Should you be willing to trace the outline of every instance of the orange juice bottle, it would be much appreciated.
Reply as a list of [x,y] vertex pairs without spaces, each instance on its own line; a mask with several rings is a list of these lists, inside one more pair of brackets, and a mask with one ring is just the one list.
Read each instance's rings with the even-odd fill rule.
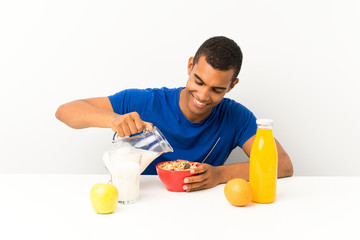
[[256,134],[255,139],[252,146],[250,155],[249,178],[249,182],[251,187],[253,191],[252,201],[259,203],[271,203],[275,201],[276,195],[277,169],[278,164],[278,160],[277,151],[272,129],[273,125],[273,120],[269,119],[259,119],[256,121],[257,125],[257,130]]

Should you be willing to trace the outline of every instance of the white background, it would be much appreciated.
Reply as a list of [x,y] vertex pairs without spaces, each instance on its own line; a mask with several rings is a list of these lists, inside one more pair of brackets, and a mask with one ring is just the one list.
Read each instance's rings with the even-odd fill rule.
[[[296,175],[359,175],[360,165],[359,97],[360,37],[359,29],[360,15],[360,2],[355,0],[249,1],[193,1],[144,1],[45,1],[36,0],[32,1],[0,1],[0,113],[0,173],[106,173],[100,156],[111,146],[112,131],[108,129],[95,129],[74,130],[59,122],[54,115],[59,105],[76,99],[110,95],[125,88],[168,87],[184,86],[187,80],[186,67],[188,59],[207,38],[218,35],[223,35],[233,39],[241,46],[244,56],[243,66],[239,76],[240,82],[227,96],[240,102],[252,110],[258,118],[271,118],[275,120],[274,133],[292,159]],[[228,162],[246,161],[242,150],[238,149],[231,156]]]

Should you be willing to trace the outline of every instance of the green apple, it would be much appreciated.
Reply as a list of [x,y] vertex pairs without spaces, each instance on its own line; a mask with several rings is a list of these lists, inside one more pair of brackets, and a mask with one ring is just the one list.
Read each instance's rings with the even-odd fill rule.
[[90,198],[92,206],[96,213],[103,214],[108,214],[113,212],[116,208],[118,201],[118,191],[115,186],[111,184],[97,183],[92,188],[90,194]]

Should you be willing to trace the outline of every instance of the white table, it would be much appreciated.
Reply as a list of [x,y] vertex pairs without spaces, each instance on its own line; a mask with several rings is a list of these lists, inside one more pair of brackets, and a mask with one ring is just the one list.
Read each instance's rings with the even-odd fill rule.
[[360,177],[293,177],[278,180],[278,188],[277,201],[272,204],[251,204],[246,207],[234,207],[226,201],[223,191],[225,184],[210,189],[188,193],[176,193],[167,191],[157,176],[141,176],[140,198],[138,203],[130,205],[119,205],[113,214],[105,215],[96,214],[91,207],[89,195],[91,187],[98,182],[108,183],[108,175],[60,175],[0,174],[0,239],[140,239],[328,239],[360,239]]

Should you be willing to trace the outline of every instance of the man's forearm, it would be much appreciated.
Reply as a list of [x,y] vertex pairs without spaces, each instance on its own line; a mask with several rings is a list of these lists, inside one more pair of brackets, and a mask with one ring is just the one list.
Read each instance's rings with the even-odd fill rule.
[[58,109],[56,113],[56,117],[61,121],[73,128],[78,129],[90,127],[98,127],[111,128],[111,124],[116,114],[116,113],[107,110],[93,105],[85,101],[81,100],[77,100],[72,102],[61,105]]
[[[241,178],[247,180],[249,180],[249,162],[241,162],[243,163],[238,163],[227,165],[220,166],[216,167],[218,171],[218,180],[219,184],[221,183],[225,183],[230,180],[234,178]],[[282,154],[278,156],[278,178],[289,177],[293,175],[293,167],[289,157],[286,153],[287,152],[283,152]]]
[[249,179],[249,162],[241,162],[243,163],[238,163],[227,165],[220,166],[216,167],[218,171],[218,180],[219,184],[228,182],[230,180],[234,178],[241,178],[247,180]]

